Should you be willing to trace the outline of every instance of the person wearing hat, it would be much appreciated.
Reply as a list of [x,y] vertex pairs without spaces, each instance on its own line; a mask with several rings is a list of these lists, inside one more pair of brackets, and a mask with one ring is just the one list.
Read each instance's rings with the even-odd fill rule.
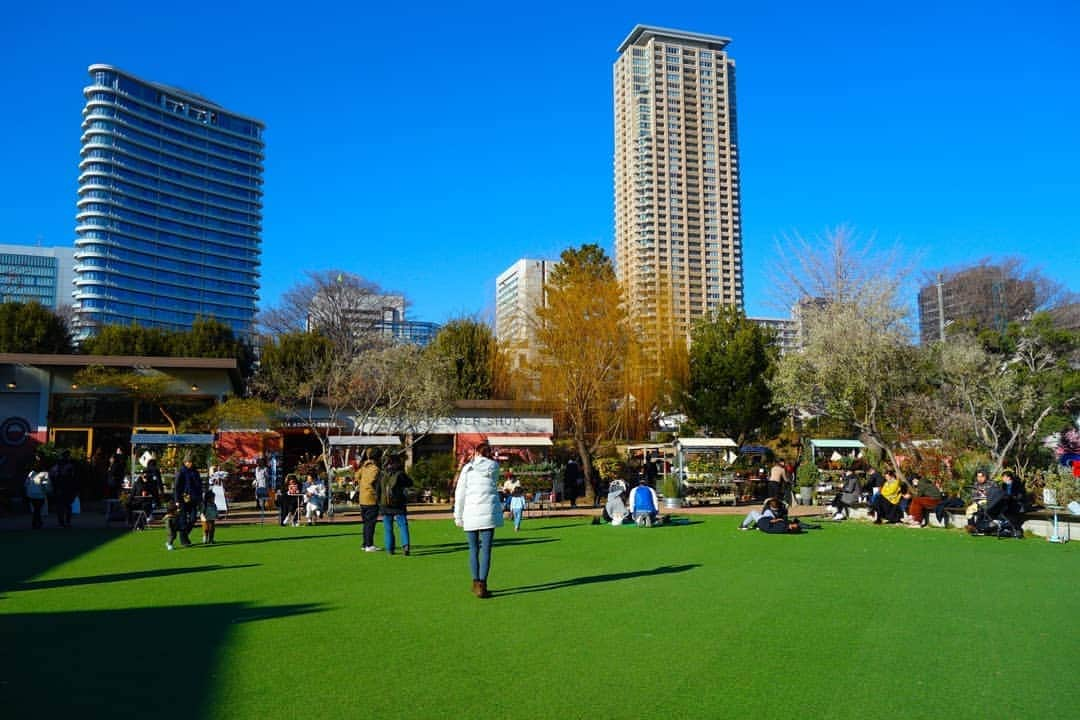
[[657,518],[659,506],[658,496],[653,488],[648,485],[647,477],[643,474],[640,478],[638,486],[631,490],[628,502],[636,524],[640,526],[652,527]]
[[378,518],[378,509],[379,479],[380,473],[379,462],[381,454],[379,448],[367,448],[364,452],[364,459],[356,474],[356,478],[363,530],[363,542],[362,549],[366,552],[376,552],[377,548],[374,543],[375,526]]
[[183,546],[191,545],[189,534],[198,517],[198,510],[202,496],[202,487],[201,478],[198,472],[193,466],[193,460],[191,454],[185,454],[181,467],[176,474],[174,485],[174,501],[179,505],[180,511],[178,515],[180,540]]

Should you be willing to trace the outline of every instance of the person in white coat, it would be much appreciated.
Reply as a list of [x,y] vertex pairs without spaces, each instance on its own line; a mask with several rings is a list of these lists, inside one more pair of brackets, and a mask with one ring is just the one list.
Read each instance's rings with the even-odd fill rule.
[[456,484],[454,509],[455,524],[465,530],[469,549],[469,561],[473,581],[472,590],[479,599],[492,597],[486,585],[491,561],[491,551],[495,528],[503,525],[503,511],[498,492],[499,465],[491,457],[491,446],[484,440],[475,447],[471,458],[462,468]]

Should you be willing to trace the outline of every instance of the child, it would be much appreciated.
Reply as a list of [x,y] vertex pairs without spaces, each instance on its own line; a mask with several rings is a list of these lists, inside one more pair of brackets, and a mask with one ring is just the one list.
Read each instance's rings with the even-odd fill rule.
[[204,499],[203,510],[201,516],[203,531],[203,544],[214,544],[214,538],[216,522],[218,511],[213,490],[205,494]]
[[164,526],[168,534],[166,546],[167,550],[173,550],[175,541],[180,529],[179,506],[177,502],[170,502],[167,506],[165,515],[163,519]]
[[514,532],[519,532],[521,522],[526,503],[523,488],[519,485],[513,489],[509,504],[509,507],[513,517],[514,527]]

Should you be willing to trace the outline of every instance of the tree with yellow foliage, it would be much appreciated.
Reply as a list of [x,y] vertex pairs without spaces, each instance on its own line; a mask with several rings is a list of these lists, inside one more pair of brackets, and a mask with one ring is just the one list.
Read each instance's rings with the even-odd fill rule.
[[537,339],[540,351],[540,390],[544,399],[556,404],[564,415],[581,459],[586,481],[586,492],[591,493],[593,474],[592,457],[599,442],[613,435],[618,427],[618,403],[623,394],[623,366],[631,341],[631,333],[612,261],[598,245],[586,244],[577,249],[565,249],[550,276],[546,291],[546,303],[537,310]]

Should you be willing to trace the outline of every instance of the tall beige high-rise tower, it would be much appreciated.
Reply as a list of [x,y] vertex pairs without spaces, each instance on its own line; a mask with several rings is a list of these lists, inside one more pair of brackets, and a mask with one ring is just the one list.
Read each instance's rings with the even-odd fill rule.
[[614,68],[615,164],[615,260],[632,318],[654,342],[686,335],[692,322],[724,306],[743,307],[741,221],[734,62],[725,51],[729,38],[639,25],[622,42]]

